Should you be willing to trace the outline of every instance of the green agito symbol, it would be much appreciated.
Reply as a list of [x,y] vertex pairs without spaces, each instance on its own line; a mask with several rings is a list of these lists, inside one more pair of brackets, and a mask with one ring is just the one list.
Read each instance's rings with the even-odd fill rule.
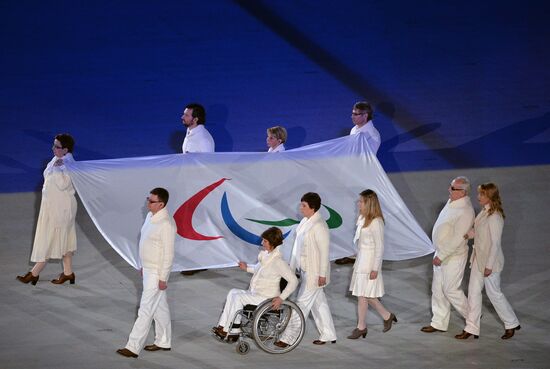
[[[248,218],[244,218],[250,221],[266,225],[275,226],[287,227],[299,223],[299,221],[294,219],[288,218],[281,220],[277,221],[261,220]],[[329,219],[325,220],[330,230],[331,229],[337,228],[341,226],[343,222],[342,217],[333,209],[325,205],[321,205],[328,210],[329,214]]]

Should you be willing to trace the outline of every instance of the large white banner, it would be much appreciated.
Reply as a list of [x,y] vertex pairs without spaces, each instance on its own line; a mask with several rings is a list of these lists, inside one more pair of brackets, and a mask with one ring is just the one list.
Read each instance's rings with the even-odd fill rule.
[[321,196],[323,205],[320,211],[330,227],[331,235],[330,258],[334,259],[356,253],[352,242],[357,214],[358,193],[369,187],[378,194],[386,222],[384,260],[401,260],[419,257],[433,252],[433,246],[401,199],[374,155],[369,149],[364,134],[358,134],[279,153],[195,153],[106,160],[74,162],[69,168],[74,185],[93,222],[111,246],[129,263],[136,268],[140,267],[138,248],[139,233],[147,212],[146,198],[154,187],[164,187],[170,192],[168,211],[174,215],[178,229],[175,247],[174,271],[235,266],[238,260],[256,263],[261,233],[270,226],[279,226],[286,236],[282,253],[288,257],[294,238],[294,229],[301,217],[298,208],[301,196],[307,192],[317,192]]

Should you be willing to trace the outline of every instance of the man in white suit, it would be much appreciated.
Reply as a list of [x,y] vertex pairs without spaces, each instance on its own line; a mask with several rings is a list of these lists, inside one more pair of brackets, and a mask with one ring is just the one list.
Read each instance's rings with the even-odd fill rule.
[[468,303],[465,295],[461,288],[462,281],[467,260],[468,250],[467,240],[463,236],[469,231],[473,224],[475,214],[469,197],[470,183],[466,177],[456,177],[449,187],[449,199],[439,215],[432,232],[432,241],[436,251],[432,262],[433,266],[432,295],[432,310],[433,316],[430,325],[422,327],[422,331],[428,333],[446,331],[449,323],[451,304],[465,319],[468,308]]
[[[329,256],[330,234],[325,220],[320,216],[321,198],[317,193],[308,192],[301,197],[300,210],[304,216],[296,230],[296,237],[292,251],[290,265],[292,271],[298,270],[301,275],[301,284],[296,301],[306,319],[311,311],[320,336],[318,340],[312,342],[317,345],[323,345],[328,342],[335,343],[337,338],[329,306],[323,289],[330,281],[330,267]],[[297,339],[299,328],[299,320],[296,315],[293,315],[289,324],[278,341],[273,344],[284,348]]]
[[144,347],[146,351],[156,351],[160,350],[167,351],[171,350],[171,325],[170,312],[166,295],[167,283],[172,266],[174,255],[174,245],[176,230],[176,226],[172,216],[168,213],[166,206],[169,196],[168,191],[162,188],[156,188],[151,191],[147,201],[148,213],[141,230],[139,246],[139,251],[142,267],[141,271],[143,279],[143,290],[137,317],[125,348],[117,350],[117,353],[123,356],[137,358],[148,335],[152,321],[155,321],[155,343]]

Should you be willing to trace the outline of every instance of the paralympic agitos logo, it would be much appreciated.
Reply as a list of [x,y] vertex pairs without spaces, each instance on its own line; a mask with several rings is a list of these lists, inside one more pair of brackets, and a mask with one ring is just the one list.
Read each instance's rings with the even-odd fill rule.
[[[193,228],[192,221],[195,210],[203,199],[211,192],[229,178],[223,178],[205,187],[186,200],[178,209],[173,216],[177,226],[177,232],[181,237],[192,240],[206,241],[224,238],[220,235],[212,236],[204,235],[198,232]],[[230,210],[227,193],[225,191],[222,197],[220,206],[222,218],[226,226],[235,236],[244,241],[251,244],[258,245],[261,243],[261,237],[247,230],[236,221]],[[248,221],[269,226],[288,227],[299,223],[299,220],[288,218],[281,220],[265,220],[245,218]],[[329,219],[325,220],[330,229],[341,227],[342,223],[342,218],[339,213],[326,205],[322,205],[329,213]],[[285,239],[290,232],[290,229],[284,235]]]

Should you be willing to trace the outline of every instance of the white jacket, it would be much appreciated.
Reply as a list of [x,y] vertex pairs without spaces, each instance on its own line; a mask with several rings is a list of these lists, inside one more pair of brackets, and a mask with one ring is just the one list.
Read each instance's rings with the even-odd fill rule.
[[367,274],[374,270],[378,272],[381,270],[382,262],[382,258],[384,250],[384,221],[379,217],[372,220],[370,224],[366,227],[363,227],[365,220],[363,216],[360,216],[357,221],[357,226],[354,241],[356,243],[358,250],[357,257],[353,268],[355,273]]
[[[330,266],[329,255],[330,233],[326,221],[320,216],[320,212],[316,211],[309,219],[304,217],[296,229],[297,234],[301,227],[309,227],[303,237],[303,242],[300,255],[296,255],[293,251],[290,262],[291,270],[293,265],[297,265],[296,260],[292,260],[296,257],[302,258],[303,254],[307,257],[299,262],[301,269],[305,271],[307,275],[307,280],[301,282],[306,284],[306,290],[319,288],[318,283],[319,277],[325,277],[327,286],[330,281]],[[294,247],[298,247],[295,243]]]
[[[284,300],[297,288],[298,281],[295,275],[291,270],[288,264],[283,259],[278,247],[268,253],[266,250],[260,252],[258,256],[258,263],[253,267],[247,267],[247,271],[254,274],[251,280],[249,289],[253,292],[267,298],[272,298],[278,296]],[[283,278],[288,282],[284,290],[280,292],[280,279]]]
[[176,230],[175,222],[165,207],[153,215],[149,212],[141,229],[141,233],[139,245],[139,251],[142,267],[154,270],[158,273],[160,281],[168,281],[169,276],[172,266],[174,255],[174,245]]
[[450,199],[440,213],[433,228],[432,235],[432,241],[436,250],[435,254],[444,264],[454,257],[466,257],[468,252],[467,240],[464,239],[464,235],[469,231],[473,224],[475,214],[469,197],[466,196],[451,202]]
[[501,239],[504,222],[502,215],[498,212],[488,215],[489,205],[477,215],[474,224],[475,237],[474,246],[474,252],[472,253],[471,262],[476,262],[478,267],[479,271],[483,272],[485,268],[490,269],[494,272],[501,272],[504,265],[504,258],[501,245]]

